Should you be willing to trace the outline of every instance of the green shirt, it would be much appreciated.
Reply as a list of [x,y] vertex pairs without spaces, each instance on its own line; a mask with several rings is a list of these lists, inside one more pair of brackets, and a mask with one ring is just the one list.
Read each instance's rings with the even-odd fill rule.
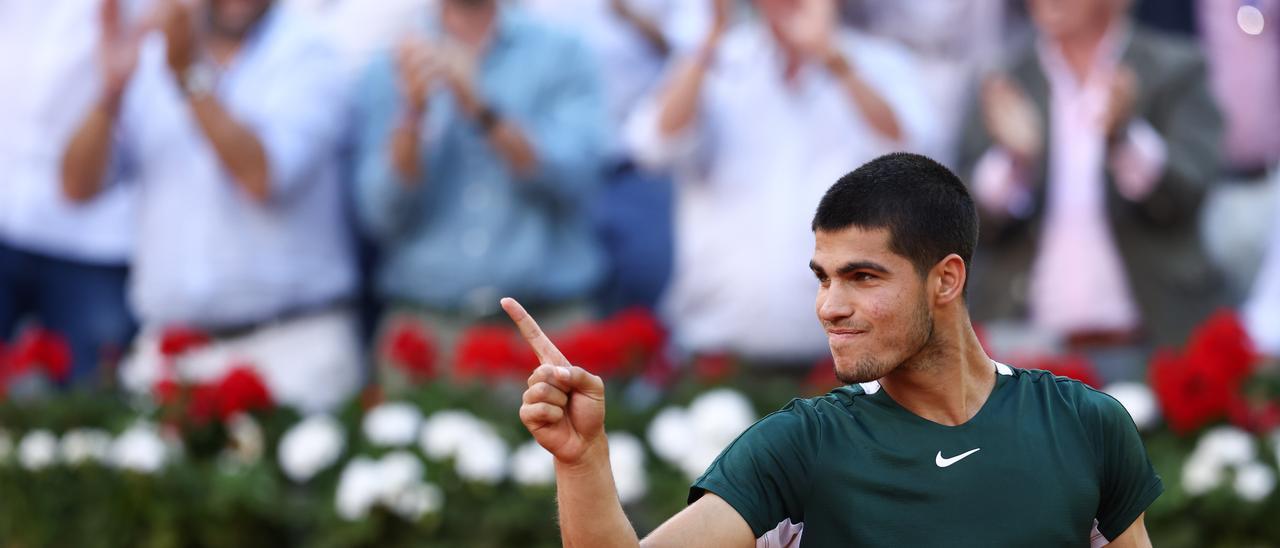
[[874,382],[839,388],[821,397],[795,401],[762,419],[731,443],[691,487],[690,504],[708,490],[726,500],[748,523],[757,537],[799,534],[802,546],[1087,546],[1117,538],[1164,491],[1150,463],[1135,426],[1124,407],[1114,399],[1079,382],[1043,371],[1014,369],[997,363],[996,386],[974,418],[959,426],[945,426],[923,419],[900,406]]

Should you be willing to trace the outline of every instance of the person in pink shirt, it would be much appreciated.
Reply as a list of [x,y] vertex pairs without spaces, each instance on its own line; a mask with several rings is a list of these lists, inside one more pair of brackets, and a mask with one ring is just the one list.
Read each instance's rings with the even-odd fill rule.
[[1127,0],[1029,0],[1028,7],[1037,31],[1034,43],[1015,56],[1008,67],[988,77],[970,113],[961,153],[962,173],[967,174],[983,218],[984,235],[975,259],[973,313],[978,320],[1008,319],[1028,321],[1035,330],[1050,333],[1069,348],[1179,344],[1194,325],[1221,303],[1221,276],[1209,263],[1199,240],[1198,223],[1202,197],[1217,176],[1222,122],[1208,90],[1204,59],[1191,42],[1145,29],[1130,22]]

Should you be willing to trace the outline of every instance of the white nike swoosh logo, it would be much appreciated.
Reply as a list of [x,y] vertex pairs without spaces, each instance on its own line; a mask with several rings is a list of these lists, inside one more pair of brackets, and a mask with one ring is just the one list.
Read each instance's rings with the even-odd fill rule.
[[935,464],[940,468],[945,468],[950,466],[972,454],[980,450],[980,448],[976,448],[959,455],[949,458],[944,458],[939,450],[935,459]]

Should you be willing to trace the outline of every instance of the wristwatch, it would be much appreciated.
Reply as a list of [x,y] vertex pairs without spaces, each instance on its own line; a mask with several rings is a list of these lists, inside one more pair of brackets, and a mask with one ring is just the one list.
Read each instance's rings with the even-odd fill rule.
[[476,121],[483,134],[488,136],[499,123],[500,117],[494,109],[487,105],[481,105],[477,116]]
[[184,70],[179,80],[179,85],[185,97],[191,98],[200,97],[212,94],[215,90],[218,78],[218,74],[216,70],[211,64],[197,61]]

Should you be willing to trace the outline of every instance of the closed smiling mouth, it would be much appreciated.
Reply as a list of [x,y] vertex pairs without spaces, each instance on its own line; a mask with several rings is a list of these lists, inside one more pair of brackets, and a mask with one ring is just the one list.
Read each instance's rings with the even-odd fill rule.
[[859,335],[867,332],[863,330],[847,329],[828,329],[827,332],[829,336],[850,336]]

